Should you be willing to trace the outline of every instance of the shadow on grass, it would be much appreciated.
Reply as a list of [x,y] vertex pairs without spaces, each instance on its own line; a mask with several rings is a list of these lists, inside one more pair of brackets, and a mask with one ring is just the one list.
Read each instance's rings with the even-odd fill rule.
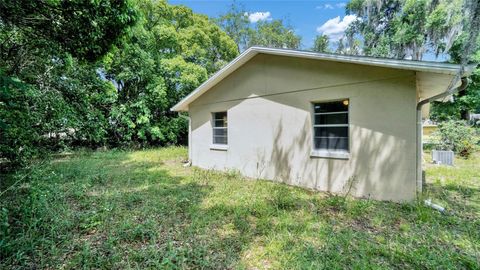
[[476,268],[475,243],[480,237],[474,232],[475,224],[467,223],[456,217],[445,217],[419,205],[405,205],[365,200],[351,200],[263,181],[249,181],[238,176],[182,167],[178,159],[166,158],[163,150],[157,150],[158,154],[133,156],[127,152],[94,153],[77,157],[68,157],[45,168],[34,171],[26,184],[1,198],[2,220],[2,240],[0,244],[1,268],[147,268],[204,268],[213,269],[246,268],[370,268],[375,266],[417,268],[456,267]]
[[[1,198],[2,220],[2,239],[0,246],[1,268],[37,268],[60,267],[75,268],[79,267],[96,268],[152,267],[157,268],[228,268],[238,264],[242,247],[252,239],[245,233],[250,230],[241,209],[202,209],[202,202],[212,190],[206,179],[194,181],[192,175],[181,175],[182,166],[178,164],[165,168],[163,160],[147,161],[134,161],[122,152],[114,155],[93,154],[80,157],[62,157],[61,162],[52,162],[51,166],[29,175],[26,183]],[[222,234],[218,228],[231,211],[235,213],[232,217],[235,226],[233,234]],[[208,173],[197,177],[209,177]]]
[[461,184],[449,183],[443,186],[435,183],[428,183],[426,190],[429,195],[439,199],[444,203],[447,208],[447,211],[454,212],[462,211],[462,215],[457,214],[458,218],[463,219],[470,219],[474,218],[476,219],[480,218],[480,189],[478,188],[469,186],[465,184]]

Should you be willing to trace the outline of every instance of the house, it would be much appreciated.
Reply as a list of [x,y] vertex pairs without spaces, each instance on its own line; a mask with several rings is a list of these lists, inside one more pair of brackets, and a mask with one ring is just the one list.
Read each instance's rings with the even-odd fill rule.
[[[190,118],[189,133],[189,158],[193,166],[219,170],[237,170],[245,176],[273,180],[292,185],[337,193],[342,193],[351,186],[351,195],[382,200],[403,201],[412,201],[421,190],[421,121],[419,108],[433,97],[437,99],[457,88],[450,87],[449,92],[443,94],[451,83],[458,87],[460,65],[451,64],[351,56],[259,47],[252,47],[244,52],[172,108],[172,110],[188,112]],[[467,67],[465,74],[471,71]]]
[[438,131],[438,125],[434,123],[425,123],[424,121],[423,126],[423,135],[428,136],[432,135],[436,132]]

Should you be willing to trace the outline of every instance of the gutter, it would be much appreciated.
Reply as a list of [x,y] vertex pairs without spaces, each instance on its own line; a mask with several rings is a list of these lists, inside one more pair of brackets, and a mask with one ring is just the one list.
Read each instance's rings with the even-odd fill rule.
[[442,74],[455,75],[459,69],[464,68],[467,72],[470,67],[462,67],[458,64],[405,60],[401,60],[382,58],[378,58],[362,56],[352,56],[304,51],[284,49],[261,47],[254,46],[249,48],[234,59],[195,89],[195,90],[185,97],[170,109],[172,111],[188,111],[188,105],[200,96],[247,62],[257,54],[264,54],[315,60],[324,61],[372,66],[405,70],[409,70]]
[[[417,123],[417,127],[416,129],[417,133],[416,162],[416,178],[417,196],[422,193],[423,185],[422,157],[423,149],[423,134],[422,115],[421,111],[423,106],[424,105],[433,101],[452,95],[461,91],[465,90],[469,83],[469,79],[466,77],[462,77],[463,73],[463,69],[461,69],[452,81],[446,91],[431,97],[422,100],[417,103],[416,111]],[[452,87],[461,79],[461,85],[457,87]]]

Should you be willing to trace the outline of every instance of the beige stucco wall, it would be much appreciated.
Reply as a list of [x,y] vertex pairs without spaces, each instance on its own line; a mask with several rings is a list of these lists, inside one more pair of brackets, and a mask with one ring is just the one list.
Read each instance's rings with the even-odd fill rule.
[[[224,170],[234,169],[249,177],[268,179],[319,190],[343,193],[350,179],[354,177],[354,188],[352,192],[355,196],[385,200],[406,201],[415,199],[415,122],[416,90],[414,72],[358,65],[259,54],[188,106],[191,119],[190,157],[194,166]],[[350,99],[350,158],[344,159],[311,157],[312,139],[311,102],[345,99]],[[210,150],[212,141],[211,112],[228,111],[228,151]]]

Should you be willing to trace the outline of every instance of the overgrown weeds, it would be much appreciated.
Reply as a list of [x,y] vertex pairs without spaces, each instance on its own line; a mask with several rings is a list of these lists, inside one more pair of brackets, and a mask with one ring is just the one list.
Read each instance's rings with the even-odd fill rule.
[[[213,269],[238,268],[242,269],[409,268],[450,268],[479,269],[480,263],[480,185],[479,154],[474,155],[470,160],[458,159],[456,167],[431,166],[427,168],[427,196],[445,207],[452,214],[443,215],[420,203],[400,204],[352,198],[348,196],[335,196],[267,181],[246,179],[234,171],[224,173],[181,166],[186,156],[185,148],[164,148],[159,150],[83,152],[58,157],[42,166],[33,167],[24,180],[0,196],[0,269],[62,268],[112,268]],[[26,170],[15,175],[7,175],[1,186],[2,190],[26,174]]]

